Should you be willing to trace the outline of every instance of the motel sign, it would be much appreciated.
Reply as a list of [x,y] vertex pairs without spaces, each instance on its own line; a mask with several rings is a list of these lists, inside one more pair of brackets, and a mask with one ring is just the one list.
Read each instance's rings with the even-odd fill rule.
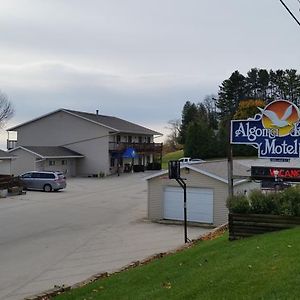
[[300,158],[300,123],[299,125],[300,116],[298,107],[294,104],[285,100],[278,100],[270,103],[264,109],[258,108],[261,114],[257,114],[254,118],[246,120],[232,120],[230,136],[231,144],[248,144],[253,146],[258,149],[258,156],[261,158]]

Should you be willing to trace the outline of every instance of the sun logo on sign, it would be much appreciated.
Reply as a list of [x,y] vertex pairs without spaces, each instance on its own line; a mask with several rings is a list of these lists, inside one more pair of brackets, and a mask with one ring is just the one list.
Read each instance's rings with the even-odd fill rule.
[[264,128],[271,129],[278,129],[278,136],[284,136],[289,135],[299,121],[300,117],[299,111],[298,107],[294,104],[285,100],[276,100],[267,105],[264,109],[258,107],[262,115],[262,123]]

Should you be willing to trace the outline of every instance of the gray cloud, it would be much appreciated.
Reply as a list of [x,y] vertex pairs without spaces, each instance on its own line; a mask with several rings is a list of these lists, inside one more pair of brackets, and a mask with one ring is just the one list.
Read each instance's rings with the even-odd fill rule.
[[[16,108],[16,114],[9,124],[22,122],[61,107],[90,111],[100,108],[101,113],[115,115],[139,123],[154,126],[156,130],[169,120],[180,117],[182,107],[186,100],[201,101],[206,94],[216,93],[221,82],[237,69],[244,73],[252,67],[268,68],[297,68],[299,57],[299,28],[282,7],[280,3],[269,0],[239,1],[158,0],[148,1],[140,0],[112,1],[96,0],[44,0],[11,0],[0,2],[0,35],[1,39],[0,58],[0,89],[7,93]],[[300,18],[298,1],[286,0],[291,9]]]

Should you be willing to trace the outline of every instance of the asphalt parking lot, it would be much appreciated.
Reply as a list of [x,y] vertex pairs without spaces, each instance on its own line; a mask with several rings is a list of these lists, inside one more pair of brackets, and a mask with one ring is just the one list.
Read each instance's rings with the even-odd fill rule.
[[[170,250],[183,244],[183,227],[179,225],[168,225],[149,222],[146,218],[147,198],[146,183],[143,178],[147,173],[138,173],[126,175],[108,177],[104,179],[90,178],[76,178],[68,180],[68,186],[66,190],[51,193],[28,191],[26,195],[4,198],[0,199],[0,299],[11,300],[22,299],[26,296],[50,289],[56,285],[69,285],[82,281],[94,274],[105,271],[112,272],[133,261],[145,258],[155,253]],[[196,238],[209,230],[193,226],[189,231],[189,238]]]

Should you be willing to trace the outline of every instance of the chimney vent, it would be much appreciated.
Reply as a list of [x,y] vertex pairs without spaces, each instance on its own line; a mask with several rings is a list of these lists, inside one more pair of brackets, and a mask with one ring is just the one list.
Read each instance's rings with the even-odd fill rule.
[[96,115],[99,115],[99,110],[97,108],[96,113]]

